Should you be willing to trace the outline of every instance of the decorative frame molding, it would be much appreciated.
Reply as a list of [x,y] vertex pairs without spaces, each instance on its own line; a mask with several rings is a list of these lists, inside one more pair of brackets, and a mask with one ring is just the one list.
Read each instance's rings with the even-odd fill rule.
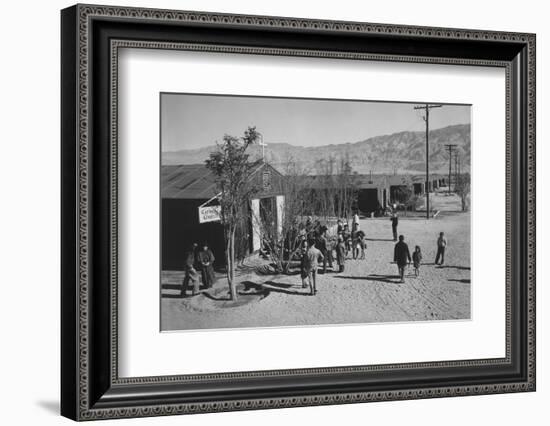
[[[80,420],[316,405],[527,391],[535,390],[535,38],[532,34],[301,19],[83,5],[77,5],[62,11],[62,162],[63,166],[62,199],[62,415]],[[506,68],[506,188],[507,202],[506,317],[506,357],[501,359],[466,360],[445,362],[339,367],[198,375],[125,378],[118,378],[117,275],[117,165],[118,49],[124,47],[187,50],[281,56],[303,56],[340,59],[488,66]],[[490,366],[506,368],[516,371],[515,379],[479,382],[466,385],[398,386],[394,389],[322,391],[322,385],[316,392],[274,389],[271,397],[245,398],[232,395],[195,398],[184,392],[179,400],[163,397],[162,387],[191,385],[216,386],[229,380],[248,380],[265,387],[270,379],[315,378],[327,383],[334,376],[355,375],[392,371],[396,374],[410,370],[439,370],[480,368]],[[299,39],[300,35],[313,32],[331,37],[344,34],[353,42],[354,37],[370,37],[378,42],[370,52],[347,50],[334,41],[338,49],[246,45],[242,40],[238,45],[170,39],[170,33],[161,34],[158,41],[140,39],[123,29],[125,23],[138,23],[147,31],[155,34],[164,28],[223,28],[229,32],[270,31]],[[437,51],[435,43],[451,43],[460,53],[462,44],[480,47],[471,57],[431,55],[424,52]],[[428,46],[416,56],[384,51],[384,40]],[[99,270],[95,258],[109,256],[109,270]],[[513,251],[521,251],[520,265],[511,264]],[[135,396],[138,386],[141,394],[149,392],[150,398]],[[109,179],[96,170],[100,162]],[[108,229],[108,236],[97,233],[96,229]],[[102,147],[95,141],[99,138],[109,143]],[[107,277],[107,289],[97,277]],[[522,302],[520,311],[513,304]]]

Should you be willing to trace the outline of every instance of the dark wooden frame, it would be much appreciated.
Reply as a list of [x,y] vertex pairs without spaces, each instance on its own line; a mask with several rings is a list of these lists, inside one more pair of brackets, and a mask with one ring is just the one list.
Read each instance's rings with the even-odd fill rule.
[[[535,391],[535,35],[526,34],[253,16],[82,5],[77,5],[61,11],[62,41],[62,110],[61,125],[62,197],[61,370],[61,413],[76,420],[283,407],[525,391]],[[372,366],[329,366],[321,369],[283,370],[186,376],[119,378],[117,371],[116,203],[117,199],[116,128],[117,48],[124,47],[207,50],[274,55],[293,55],[350,59],[494,66],[505,68],[507,77],[507,172],[506,176],[507,208],[507,338],[506,358]]]

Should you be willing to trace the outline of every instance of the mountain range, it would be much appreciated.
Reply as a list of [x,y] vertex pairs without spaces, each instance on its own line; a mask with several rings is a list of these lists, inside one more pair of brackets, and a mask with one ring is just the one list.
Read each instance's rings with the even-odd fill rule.
[[[373,137],[359,141],[310,147],[293,145],[285,143],[268,143],[265,149],[265,157],[268,162],[283,173],[287,169],[289,161],[296,163],[300,169],[312,174],[319,173],[319,164],[332,158],[337,164],[342,158],[349,162],[353,171],[360,174],[375,173],[423,173],[425,169],[426,147],[424,131],[403,131],[396,133]],[[470,172],[471,124],[459,124],[432,130],[429,134],[430,171],[436,173],[447,173],[449,165],[449,154],[446,144],[455,144],[462,172]],[[162,152],[162,165],[196,164],[203,163],[216,148],[215,144],[197,149]],[[262,148],[256,144],[249,148],[252,158],[262,157]],[[453,171],[456,164],[453,156]]]

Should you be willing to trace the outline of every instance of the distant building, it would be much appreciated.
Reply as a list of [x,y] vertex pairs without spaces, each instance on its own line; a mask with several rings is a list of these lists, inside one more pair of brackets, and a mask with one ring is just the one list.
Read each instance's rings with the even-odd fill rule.
[[[225,264],[225,245],[222,224],[216,219],[218,202],[216,198],[218,192],[214,174],[204,164],[161,166],[161,231],[162,239],[161,258],[163,270],[183,270],[184,253],[194,241],[200,245],[207,241],[216,258],[217,266]],[[260,210],[273,212],[271,216],[277,223],[276,228],[280,228],[284,203],[284,197],[282,193],[282,174],[265,162],[252,172],[249,178],[251,182],[259,191],[247,206],[242,206],[248,218],[260,218]],[[238,247],[244,255],[257,251],[260,246],[260,236],[259,225],[255,220],[249,219],[245,229],[241,230],[240,242],[244,241],[244,247]]]
[[425,193],[425,174],[424,176],[418,175],[412,177],[412,179],[413,191],[415,195],[421,195]]
[[392,175],[388,177],[388,182],[390,193],[390,203],[403,203],[406,199],[406,192],[410,190],[410,191],[414,191],[413,182],[412,176],[408,175]]
[[[351,209],[358,209],[363,215],[368,215],[382,211],[390,200],[390,189],[388,183],[388,178],[384,175],[371,175],[353,174],[348,177],[349,181],[349,188],[353,190],[357,195],[357,199]],[[323,175],[312,175],[308,176],[304,176],[305,182],[305,187],[314,192],[325,191],[330,187],[334,190],[333,184]],[[338,190],[337,188],[333,196],[338,197]],[[337,178],[336,185],[340,185]]]
[[357,207],[362,214],[369,216],[373,213],[381,212],[388,204],[390,195],[390,189],[388,179],[385,175],[372,175],[357,175],[356,185],[357,187]]
[[[430,174],[428,182],[429,190],[431,192],[442,187],[447,186],[447,177],[443,175],[439,174]],[[425,173],[422,175],[416,175],[412,177],[413,184],[414,190],[415,195],[420,195],[425,193],[426,179]]]

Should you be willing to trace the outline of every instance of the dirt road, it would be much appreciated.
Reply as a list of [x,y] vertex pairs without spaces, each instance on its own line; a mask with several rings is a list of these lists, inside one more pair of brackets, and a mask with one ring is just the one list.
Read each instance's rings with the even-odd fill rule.
[[[369,238],[366,260],[347,260],[344,273],[318,274],[318,294],[310,297],[307,289],[302,289],[299,275],[258,275],[254,268],[259,260],[249,260],[248,266],[239,271],[239,289],[242,293],[237,304],[227,300],[227,283],[221,274],[215,287],[196,297],[179,298],[179,287],[184,273],[165,270],[162,275],[161,330],[252,327],[268,327],[329,324],[464,319],[470,318],[470,216],[466,213],[443,213],[433,220],[400,217],[398,232],[403,235],[411,250],[419,244],[424,255],[419,277],[414,277],[412,266],[408,271],[404,285],[399,283],[396,265],[392,263],[394,243],[391,239],[391,222],[386,218],[361,220],[361,227]],[[434,265],[437,235],[443,230],[448,238],[446,261],[443,267]]]

